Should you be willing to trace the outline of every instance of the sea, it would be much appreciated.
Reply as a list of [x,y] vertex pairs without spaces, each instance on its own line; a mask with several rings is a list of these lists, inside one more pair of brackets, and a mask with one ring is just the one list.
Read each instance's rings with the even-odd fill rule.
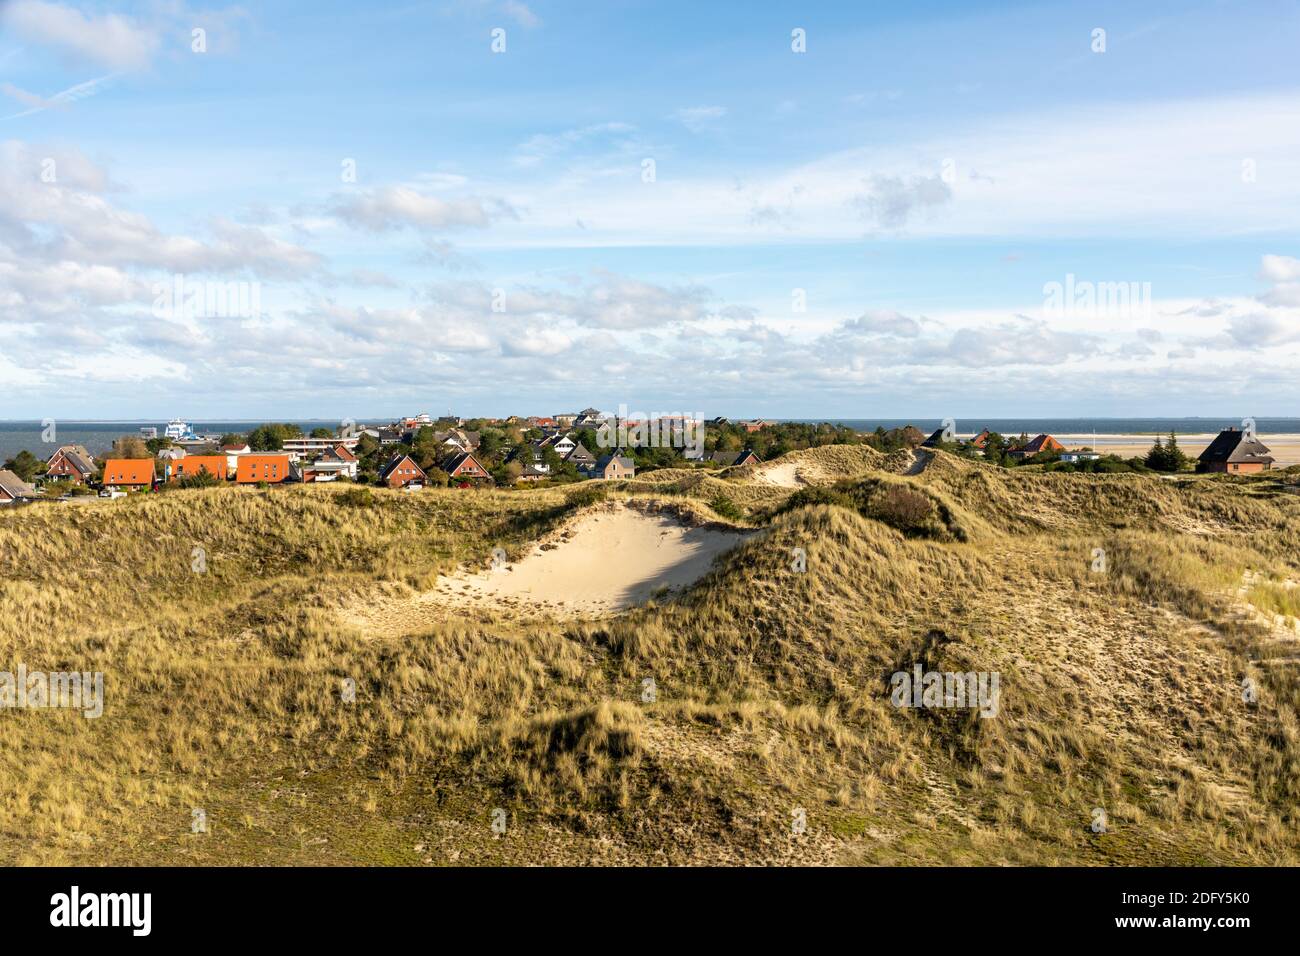
[[[9,460],[24,449],[46,460],[59,445],[80,444],[97,457],[110,448],[115,440],[123,436],[140,436],[141,427],[155,427],[160,437],[165,431],[168,421],[54,421],[50,427],[39,421],[0,420],[0,462]],[[246,433],[265,422],[259,421],[192,421],[188,423],[196,434],[220,436],[229,433]],[[297,424],[306,435],[319,426],[335,431],[341,426],[337,419],[324,420],[289,420],[285,423]],[[51,426],[53,433],[46,435]]]
[[[985,418],[957,419],[954,424],[957,435],[975,434],[984,428],[1012,437],[1022,434],[1097,435],[1100,446],[1109,435],[1165,435],[1172,431],[1180,435],[1210,435],[1228,426],[1242,427],[1240,416],[1182,418]],[[95,456],[109,449],[115,439],[125,435],[139,436],[141,426],[153,426],[163,435],[167,421],[55,421],[50,443],[43,440],[48,427],[39,421],[0,420],[0,463],[11,458],[24,449],[44,460],[60,444],[83,444]],[[944,426],[943,420],[926,418],[857,419],[829,417],[776,420],[818,423],[825,421],[863,431],[874,431],[878,426],[887,429],[912,425],[927,434]],[[224,421],[190,421],[191,429],[200,434],[246,433],[264,422],[228,420]],[[1259,417],[1254,420],[1259,434],[1266,438],[1270,434],[1300,434],[1300,418],[1280,417]],[[336,430],[340,423],[335,419],[321,420],[289,420],[306,434],[319,426]],[[372,421],[387,422],[388,417],[379,417]]]
[[[1051,434],[1082,435],[1096,432],[1099,436],[1140,435],[1167,435],[1171,430],[1179,435],[1215,434],[1226,427],[1243,427],[1243,419],[1239,416],[1217,417],[1144,418],[1136,417],[1020,418],[956,418],[953,428],[958,435],[976,434],[985,428],[1008,437],[1018,437],[1022,432],[1031,436],[1042,433]],[[862,431],[874,431],[878,426],[887,429],[912,425],[927,434],[944,426],[945,422],[937,419],[840,419],[828,418],[823,420]],[[1300,418],[1286,417],[1257,417],[1253,419],[1259,434],[1300,434]],[[778,419],[786,421],[815,422],[819,419]]]

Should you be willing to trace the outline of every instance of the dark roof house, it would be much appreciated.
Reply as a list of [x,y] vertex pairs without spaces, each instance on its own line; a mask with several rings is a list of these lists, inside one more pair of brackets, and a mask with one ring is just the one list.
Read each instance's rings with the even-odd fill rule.
[[1235,428],[1229,428],[1222,430],[1198,458],[1197,471],[1203,473],[1245,473],[1258,472],[1270,469],[1274,461],[1267,446],[1260,442],[1254,433]]
[[745,449],[741,451],[715,451],[709,456],[710,460],[724,467],[748,464],[757,464],[762,462],[751,449]]

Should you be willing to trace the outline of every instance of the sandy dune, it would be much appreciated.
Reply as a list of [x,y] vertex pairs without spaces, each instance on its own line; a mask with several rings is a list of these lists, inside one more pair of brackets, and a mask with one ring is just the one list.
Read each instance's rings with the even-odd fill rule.
[[800,464],[796,462],[778,462],[771,465],[765,465],[755,471],[753,478],[757,483],[787,488],[797,488],[810,483],[800,476]]
[[481,606],[534,607],[565,613],[611,613],[642,603],[659,592],[676,593],[692,584],[708,571],[715,557],[741,543],[749,533],[685,526],[671,516],[645,513],[625,506],[590,513],[566,528],[563,536],[537,547],[521,560],[498,569],[439,578],[436,588],[420,600],[454,605],[467,603]]

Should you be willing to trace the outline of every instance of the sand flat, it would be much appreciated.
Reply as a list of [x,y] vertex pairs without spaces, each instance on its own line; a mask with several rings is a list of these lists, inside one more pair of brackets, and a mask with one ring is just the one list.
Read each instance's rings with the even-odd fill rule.
[[[1097,433],[1095,440],[1096,450],[1103,454],[1115,454],[1125,458],[1145,455],[1152,446],[1155,435],[1119,434],[1107,434]],[[1274,467],[1281,468],[1300,463],[1300,434],[1283,434],[1269,435],[1260,433],[1259,438],[1269,449],[1275,460]],[[1200,455],[1216,435],[1207,433],[1193,434],[1176,434],[1180,447],[1187,456],[1194,458]],[[1067,434],[1054,436],[1069,449],[1094,446],[1094,435],[1090,434]],[[1168,435],[1162,435],[1162,441]]]
[[[1115,454],[1122,458],[1141,457],[1149,451],[1156,436],[1152,434],[1114,433],[1058,433],[1053,436],[1070,450],[1093,447],[1101,454]],[[1268,434],[1260,433],[1259,438],[1269,449],[1275,460],[1274,468],[1283,468],[1300,463],[1300,434],[1288,433]],[[1177,440],[1184,453],[1192,458],[1198,457],[1216,436],[1216,433],[1176,433]],[[968,440],[974,434],[959,434],[960,440]],[[1014,441],[1018,436],[1006,435],[1007,440]],[[1167,433],[1161,435],[1162,440],[1167,439]]]

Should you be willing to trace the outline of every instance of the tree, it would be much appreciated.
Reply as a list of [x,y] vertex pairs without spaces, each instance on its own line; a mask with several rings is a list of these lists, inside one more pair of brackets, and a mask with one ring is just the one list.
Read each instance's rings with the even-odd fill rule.
[[121,437],[114,441],[109,457],[127,459],[144,459],[153,458],[154,454],[140,437],[127,435]]
[[260,426],[249,433],[247,440],[251,449],[255,451],[275,451],[282,448],[284,440],[302,436],[301,427],[290,423],[268,423]]
[[317,427],[311,431],[310,436],[311,438],[320,439],[326,439],[334,437],[333,433],[330,429],[323,427]]
[[354,449],[354,454],[359,458],[369,457],[378,452],[381,447],[380,443],[374,436],[367,434],[363,434],[358,441]]
[[17,455],[5,462],[4,468],[13,472],[24,482],[30,482],[33,477],[44,468],[44,463],[38,458],[27,450],[22,450]]
[[491,428],[481,430],[479,436],[479,446],[477,450],[478,456],[488,459],[495,458],[503,446],[504,436],[500,430]]
[[1166,454],[1171,466],[1171,471],[1178,471],[1182,470],[1189,460],[1178,445],[1175,432],[1171,430],[1166,448]]
[[220,446],[235,445],[242,445],[245,441],[245,436],[234,433],[226,433],[220,438]]
[[204,468],[195,473],[181,477],[177,483],[182,488],[207,488],[225,484]]
[[1148,452],[1144,460],[1145,465],[1152,470],[1162,472],[1177,472],[1183,469],[1188,460],[1177,444],[1176,435],[1171,431],[1168,444],[1164,443],[1159,435],[1154,439],[1152,448]]

